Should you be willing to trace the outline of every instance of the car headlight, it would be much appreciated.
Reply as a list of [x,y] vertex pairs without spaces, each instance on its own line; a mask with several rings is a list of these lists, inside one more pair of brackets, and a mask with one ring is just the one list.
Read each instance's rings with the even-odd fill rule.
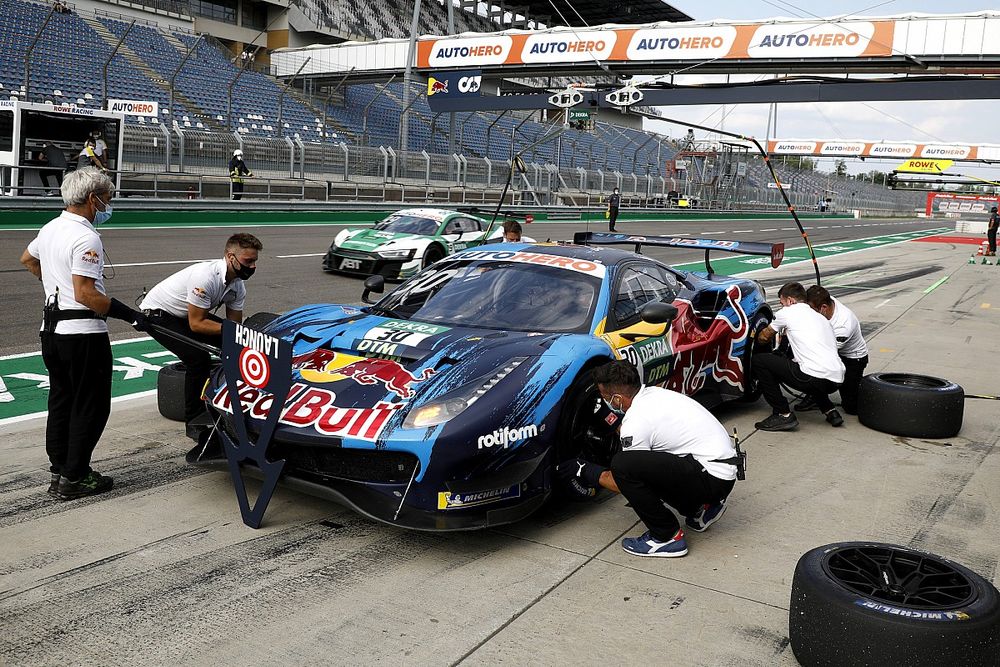
[[515,357],[502,366],[489,373],[479,377],[410,411],[403,423],[403,428],[426,428],[444,423],[456,417],[463,412],[505,377],[527,360],[527,357]]
[[412,249],[388,249],[377,251],[380,257],[388,259],[408,259],[413,256],[414,250]]

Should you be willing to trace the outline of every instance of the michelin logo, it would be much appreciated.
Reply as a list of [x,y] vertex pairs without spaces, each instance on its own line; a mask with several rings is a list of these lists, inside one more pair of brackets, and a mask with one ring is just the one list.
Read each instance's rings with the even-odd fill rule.
[[854,602],[858,606],[874,611],[886,614],[929,621],[960,621],[972,619],[970,615],[963,611],[944,611],[940,612],[912,609],[905,609],[888,605],[865,599],[859,599]]
[[509,445],[528,438],[538,436],[538,427],[535,425],[529,425],[524,427],[512,429],[508,427],[496,430],[489,434],[483,435],[478,438],[478,449],[491,448],[501,446],[506,449]]

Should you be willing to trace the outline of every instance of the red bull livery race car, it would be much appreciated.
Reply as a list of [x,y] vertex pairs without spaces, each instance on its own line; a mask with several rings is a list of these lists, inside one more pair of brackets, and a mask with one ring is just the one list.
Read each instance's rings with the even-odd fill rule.
[[[616,416],[601,405],[591,377],[594,367],[619,357],[635,363],[647,384],[658,384],[695,396],[710,405],[729,399],[757,399],[749,377],[755,334],[772,319],[762,287],[755,281],[711,274],[707,250],[769,255],[773,266],[781,262],[783,245],[699,239],[588,233],[578,234],[574,244],[493,244],[461,251],[430,266],[369,307],[311,304],[278,316],[259,329],[269,336],[292,342],[291,385],[266,456],[272,461],[284,460],[283,483],[333,498],[380,522],[421,530],[474,529],[517,521],[539,508],[558,486],[558,465],[580,455],[605,464],[613,454]],[[217,425],[217,442],[206,441],[187,455],[191,464],[226,466],[223,448],[237,439],[225,374],[215,372],[205,390],[206,403]],[[681,272],[638,253],[642,245],[705,248],[707,272]],[[272,395],[237,380],[237,391],[251,434],[274,408]],[[384,290],[384,279],[375,275],[366,280],[366,294]]]

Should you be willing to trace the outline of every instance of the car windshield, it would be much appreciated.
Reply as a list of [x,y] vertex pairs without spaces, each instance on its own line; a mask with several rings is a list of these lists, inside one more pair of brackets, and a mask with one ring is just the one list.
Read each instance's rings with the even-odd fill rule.
[[374,229],[382,231],[422,235],[434,235],[440,225],[440,221],[420,216],[394,214],[375,224]]
[[521,262],[455,258],[422,272],[382,299],[374,308],[398,317],[443,325],[498,329],[502,330],[553,333],[588,333],[602,280],[596,276],[570,269]]

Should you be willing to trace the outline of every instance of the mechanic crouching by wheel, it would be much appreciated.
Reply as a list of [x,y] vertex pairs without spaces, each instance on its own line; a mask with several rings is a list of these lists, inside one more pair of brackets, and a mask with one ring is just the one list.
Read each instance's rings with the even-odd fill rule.
[[772,415],[755,424],[756,428],[767,431],[785,431],[797,428],[798,421],[781,389],[781,384],[805,392],[825,414],[827,422],[836,427],[843,425],[843,418],[828,397],[844,381],[845,367],[839,356],[834,331],[829,321],[806,303],[806,291],[800,283],[786,283],[778,292],[782,307],[768,327],[758,334],[758,343],[769,344],[777,333],[786,333],[794,358],[772,353],[764,353],[753,356],[752,373],[759,383],[764,399],[772,407]]
[[611,470],[577,459],[573,472],[582,485],[589,487],[599,486],[624,495],[647,528],[645,534],[622,540],[622,548],[633,556],[678,557],[687,555],[688,549],[684,534],[671,508],[684,517],[688,528],[701,533],[721,518],[737,477],[737,454],[733,443],[722,424],[703,406],[690,397],[660,387],[642,386],[636,368],[628,361],[614,361],[594,370],[594,380],[603,400],[611,410],[622,416],[620,431],[622,450],[611,460]]
[[[221,346],[222,320],[211,312],[224,304],[226,308],[226,319],[241,323],[246,293],[244,282],[254,274],[262,243],[254,236],[247,233],[236,233],[227,240],[223,258],[192,265],[172,275],[155,286],[146,296],[140,306],[150,323],[199,342],[217,347]],[[212,358],[208,352],[152,327],[149,334],[167,349],[173,352],[185,364],[185,409],[186,435],[197,440],[200,431],[209,424],[196,423],[206,413],[200,395],[211,370]]]
[[[840,358],[845,367],[844,379],[839,388],[842,407],[847,414],[858,415],[858,399],[861,381],[868,362],[868,348],[862,333],[860,322],[854,312],[834,297],[823,286],[815,285],[807,289],[807,301],[812,308],[829,320],[834,332]],[[796,406],[796,410],[806,410],[815,408],[801,403]]]
[[58,217],[45,224],[21,256],[21,263],[42,282],[46,297],[40,336],[43,361],[49,373],[48,414],[46,428],[46,449],[50,462],[51,479],[48,493],[64,501],[101,493],[112,489],[113,479],[90,468],[92,455],[107,423],[111,408],[112,356],[106,319],[110,317],[125,320],[141,331],[145,325],[144,317],[118,300],[107,297],[103,281],[104,251],[101,238],[95,228],[111,218],[114,186],[109,177],[96,168],[90,167],[72,172],[64,178],[60,189],[66,208]]

